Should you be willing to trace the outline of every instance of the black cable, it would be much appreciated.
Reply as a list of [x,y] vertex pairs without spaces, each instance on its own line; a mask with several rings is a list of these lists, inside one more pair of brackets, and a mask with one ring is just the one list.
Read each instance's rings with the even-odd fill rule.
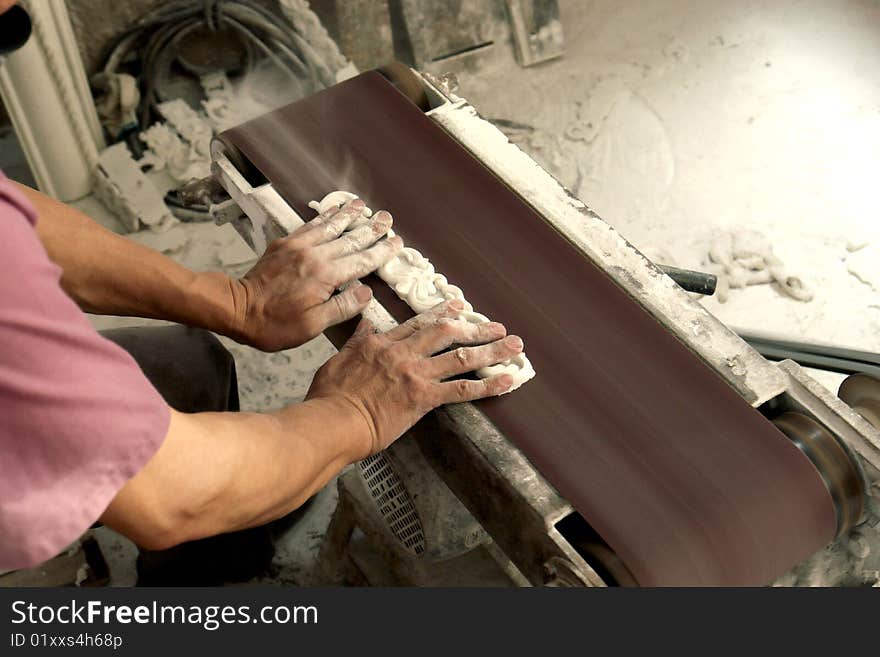
[[880,354],[825,345],[794,342],[752,335],[745,332],[739,332],[740,336],[763,356],[771,360],[792,360],[803,366],[846,374],[863,373],[880,378]]

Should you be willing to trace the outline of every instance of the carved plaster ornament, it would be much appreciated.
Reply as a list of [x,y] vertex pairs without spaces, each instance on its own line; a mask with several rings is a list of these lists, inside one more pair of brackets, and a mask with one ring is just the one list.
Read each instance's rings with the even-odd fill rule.
[[[347,191],[335,191],[326,195],[320,202],[316,201],[312,201],[308,204],[310,208],[315,210],[319,214],[323,214],[334,207],[338,207],[351,200],[359,197]],[[355,221],[349,228],[349,230],[366,224],[369,219],[373,214],[371,208],[365,207],[362,213],[362,218]],[[389,236],[393,236],[393,232],[389,232]]]
[[[473,311],[472,305],[467,301],[461,288],[449,283],[444,275],[436,272],[432,263],[416,249],[405,247],[396,257],[378,269],[377,273],[414,312],[421,313],[446,300],[458,299],[464,303],[465,309],[458,315],[458,319],[474,323],[482,323],[491,321],[486,316]],[[515,382],[507,392],[513,391],[535,376],[535,371],[524,352],[504,362],[477,370],[477,376],[484,378],[502,374],[510,374]],[[328,194],[320,201],[311,201],[308,206],[320,214],[358,197],[348,191],[335,191]],[[349,230],[365,223],[372,215],[372,211],[365,207],[362,214],[363,218],[350,226]],[[388,235],[393,236],[395,232],[389,231]]]

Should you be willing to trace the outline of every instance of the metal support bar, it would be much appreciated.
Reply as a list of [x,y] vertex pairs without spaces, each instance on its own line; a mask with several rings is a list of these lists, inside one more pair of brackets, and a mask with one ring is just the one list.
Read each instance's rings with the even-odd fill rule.
[[742,338],[756,349],[766,358],[779,361],[790,359],[805,367],[811,367],[845,374],[862,373],[880,378],[880,355],[874,353],[825,345],[795,342],[775,338],[763,337],[739,331]]

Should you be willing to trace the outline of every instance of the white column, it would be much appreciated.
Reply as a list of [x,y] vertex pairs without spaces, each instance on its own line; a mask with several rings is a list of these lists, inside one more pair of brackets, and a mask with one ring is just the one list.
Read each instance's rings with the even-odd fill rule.
[[31,16],[33,31],[30,39],[21,49],[0,59],[0,93],[38,186],[44,192],[62,201],[76,200],[90,193],[92,186],[92,174],[99,150],[104,147],[103,137],[64,0],[30,0],[21,2]]

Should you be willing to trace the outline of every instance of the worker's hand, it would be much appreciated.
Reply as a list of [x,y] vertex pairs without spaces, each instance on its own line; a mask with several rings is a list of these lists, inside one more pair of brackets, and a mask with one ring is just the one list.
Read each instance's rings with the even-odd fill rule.
[[[459,300],[452,300],[441,304],[385,333],[376,333],[372,324],[364,318],[348,343],[317,372],[306,399],[333,398],[355,406],[369,426],[370,442],[364,451],[364,457],[384,449],[418,421],[425,413],[443,404],[468,401],[504,393],[513,385],[512,376],[504,374],[480,380],[460,379],[449,381],[445,379],[504,361],[522,351],[523,343],[519,337],[507,336],[503,325],[496,323],[475,324],[453,318],[464,308]],[[465,345],[438,355],[452,345]]]
[[361,215],[364,205],[361,200],[353,200],[340,209],[334,208],[320,215],[288,236],[274,241],[253,268],[241,279],[233,282],[234,320],[230,336],[265,351],[275,351],[300,345],[321,333],[328,327],[354,317],[366,307],[372,296],[370,288],[357,283],[337,294],[337,288],[371,273],[394,257],[404,245],[399,237],[383,239],[392,225],[391,215],[384,211],[377,212],[368,223],[345,233],[346,229]]

